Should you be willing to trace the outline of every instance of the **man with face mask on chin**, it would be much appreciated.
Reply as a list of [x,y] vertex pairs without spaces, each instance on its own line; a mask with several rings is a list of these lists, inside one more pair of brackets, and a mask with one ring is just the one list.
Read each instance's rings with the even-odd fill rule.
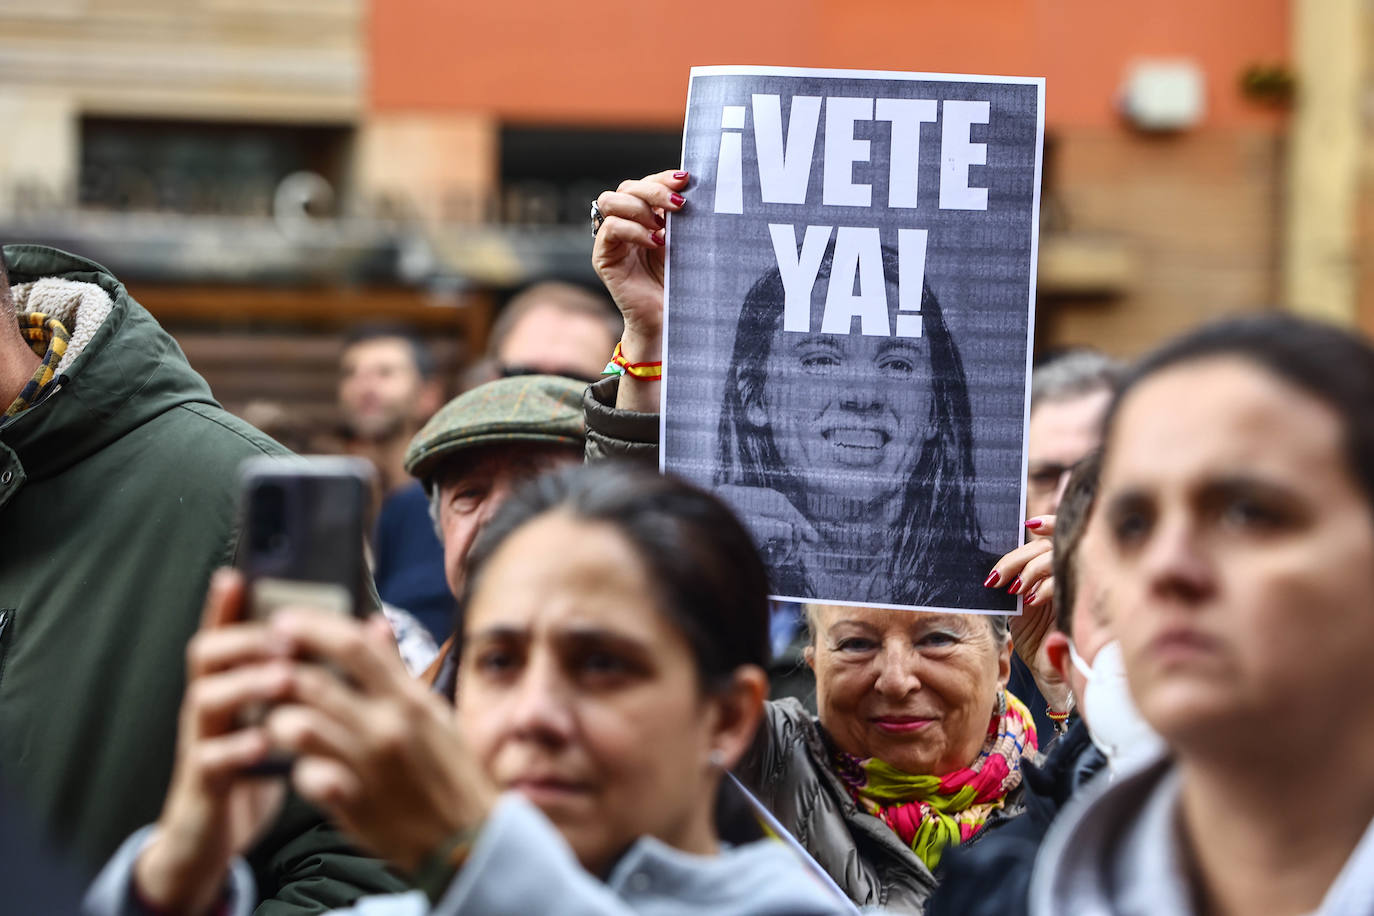
[[1044,652],[1070,689],[1077,714],[1065,733],[1052,745],[1042,765],[1025,767],[1026,811],[972,848],[957,851],[946,859],[938,891],[925,912],[929,916],[963,914],[1009,916],[1028,912],[1030,879],[1036,855],[1053,819],[1081,787],[1104,769],[1114,775],[1159,755],[1165,749],[1162,741],[1142,719],[1129,695],[1119,647],[1108,626],[1110,576],[1094,511],[1101,456],[1096,450],[1075,465],[1063,490],[1053,530],[1053,561],[1056,601],[1055,629],[1045,636]]
[[[1108,555],[1103,549],[1102,524],[1093,513],[1102,454],[1095,451],[1076,466],[1067,485],[1054,542],[1054,574],[1061,595],[1057,608],[1056,630],[1046,636],[1045,651],[1051,663],[1069,685],[1079,718],[1061,739],[1066,746],[1062,759],[1077,760],[1069,790],[1084,782],[1084,769],[1095,758],[1103,758],[1113,775],[1162,753],[1163,742],[1141,717],[1129,693],[1120,645],[1111,633],[1109,612],[1113,606],[1109,589]],[[1090,753],[1085,737],[1098,754]]]

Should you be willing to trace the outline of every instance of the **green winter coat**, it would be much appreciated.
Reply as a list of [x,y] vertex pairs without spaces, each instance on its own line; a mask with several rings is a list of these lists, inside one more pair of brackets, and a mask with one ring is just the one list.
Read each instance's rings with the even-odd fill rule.
[[[196,628],[210,573],[234,560],[237,468],[247,456],[286,453],[279,445],[222,409],[175,342],[107,270],[90,261],[54,249],[14,244],[3,249],[14,286],[53,276],[100,286],[114,306],[82,351],[35,405],[0,425],[0,782],[47,828],[59,848],[93,873],[131,832],[157,818],[173,764],[176,718],[184,689],[184,648]],[[265,888],[314,910],[399,885],[376,863],[351,854],[334,836],[288,842],[310,818],[297,809],[274,833],[276,847],[257,850]]]

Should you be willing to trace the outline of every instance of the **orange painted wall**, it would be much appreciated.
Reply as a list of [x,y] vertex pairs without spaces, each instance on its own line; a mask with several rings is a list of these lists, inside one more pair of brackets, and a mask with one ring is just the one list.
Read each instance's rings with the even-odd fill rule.
[[1053,128],[1101,126],[1115,123],[1114,97],[1128,61],[1141,56],[1188,57],[1199,63],[1208,74],[1208,127],[1269,127],[1277,116],[1242,99],[1235,87],[1246,65],[1288,60],[1289,0],[1157,0],[1131,4],[1109,0],[698,0],[694,2],[505,0],[373,0],[369,33],[372,107],[383,111],[452,109],[488,113],[510,122],[662,126],[681,124],[689,66],[696,64],[760,64],[1042,75],[1047,77],[1047,119]]

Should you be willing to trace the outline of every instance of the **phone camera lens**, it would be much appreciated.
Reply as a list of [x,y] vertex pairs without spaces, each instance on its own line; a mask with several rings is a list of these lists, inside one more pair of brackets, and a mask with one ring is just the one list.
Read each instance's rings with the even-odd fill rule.
[[252,497],[250,538],[253,550],[258,553],[267,554],[279,553],[286,545],[285,525],[286,521],[286,492],[284,487],[275,483],[262,483],[253,493]]

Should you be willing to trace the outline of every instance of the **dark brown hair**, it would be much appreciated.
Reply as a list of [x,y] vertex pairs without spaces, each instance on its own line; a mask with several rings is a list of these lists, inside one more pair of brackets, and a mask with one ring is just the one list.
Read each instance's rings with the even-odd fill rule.
[[1101,449],[1092,452],[1075,464],[1071,472],[1055,518],[1055,532],[1053,538],[1053,571],[1055,583],[1055,611],[1057,628],[1066,634],[1070,633],[1077,594],[1079,565],[1077,555],[1095,504],[1102,461]]
[[351,328],[344,337],[342,351],[346,351],[359,344],[384,339],[396,339],[402,341],[409,349],[415,369],[422,380],[428,381],[435,377],[437,369],[437,361],[426,343],[415,329],[403,325],[383,324],[366,324]]
[[1341,420],[1348,469],[1374,508],[1374,348],[1363,338],[1332,325],[1288,315],[1274,314],[1221,321],[1167,343],[1144,358],[1128,373],[1106,416],[1104,442],[1106,451],[1123,402],[1142,382],[1157,373],[1177,366],[1206,359],[1232,357],[1246,360],[1331,408]]
[[[467,581],[460,603],[450,661],[461,659],[464,614],[488,561],[514,532],[535,519],[558,510],[578,519],[608,524],[618,530],[638,555],[658,589],[658,603],[690,643],[700,681],[707,691],[727,683],[738,667],[752,664],[766,669],[770,656],[767,575],[747,530],[718,498],[682,480],[634,465],[607,462],[552,471],[527,483],[508,498],[479,535],[467,559]],[[436,683],[436,688],[452,694],[453,686]]]

